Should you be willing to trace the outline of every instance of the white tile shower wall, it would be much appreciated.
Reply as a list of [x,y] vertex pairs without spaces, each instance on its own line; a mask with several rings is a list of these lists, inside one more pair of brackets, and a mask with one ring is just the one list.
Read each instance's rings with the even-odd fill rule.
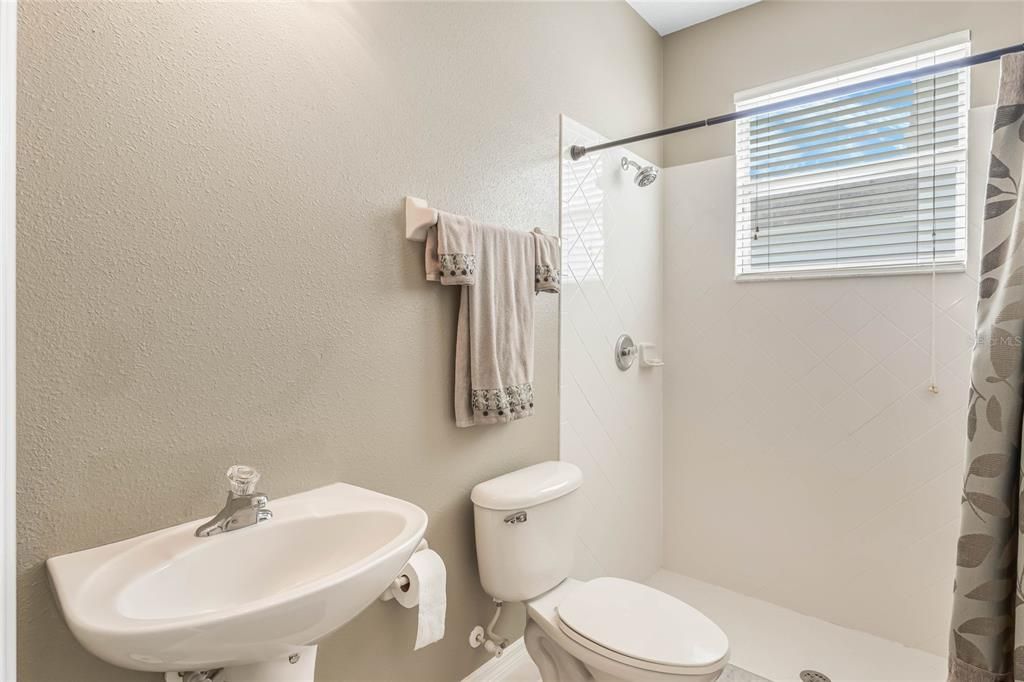
[[734,158],[727,157],[665,170],[666,309],[665,442],[665,567],[818,617],[939,654],[945,653],[958,525],[969,364],[977,289],[980,208],[984,201],[992,106],[970,113],[969,228],[970,263],[966,274],[940,274],[936,287],[938,395],[928,393],[931,304],[929,276],[878,277],[737,283],[733,280]]
[[[661,566],[662,550],[662,370],[635,366],[625,373],[616,369],[612,349],[619,334],[630,333],[636,341],[661,343],[661,184],[640,188],[631,181],[635,173],[623,171],[619,165],[622,149],[590,155],[574,163],[565,153],[561,170],[561,231],[563,247],[561,342],[561,459],[579,465],[585,476],[581,494],[585,507],[581,532],[577,542],[575,576],[582,578],[611,575],[644,580]],[[601,137],[570,119],[562,119],[563,150],[572,144],[597,142]],[[644,166],[645,160],[630,154]]]

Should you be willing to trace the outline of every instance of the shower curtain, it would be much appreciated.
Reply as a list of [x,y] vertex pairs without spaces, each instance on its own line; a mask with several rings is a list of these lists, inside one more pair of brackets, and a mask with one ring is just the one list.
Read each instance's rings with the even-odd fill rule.
[[1019,544],[1024,508],[1024,478],[1021,473],[1022,395],[1024,389],[1022,336],[1024,332],[1024,226],[1022,183],[1024,179],[1024,53],[1003,56],[990,160],[981,255],[979,299],[969,395],[966,463],[961,504],[961,530],[958,542],[949,659],[949,682],[1006,682],[1024,679],[1024,610],[1019,625],[1014,621],[1024,600],[1024,544]]

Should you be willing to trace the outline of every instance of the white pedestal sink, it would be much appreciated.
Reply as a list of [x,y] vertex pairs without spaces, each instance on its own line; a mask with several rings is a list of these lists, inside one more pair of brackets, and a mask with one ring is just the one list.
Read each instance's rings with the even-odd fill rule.
[[[204,538],[194,537],[199,520],[127,540],[49,559],[46,563],[66,621],[81,645],[100,658],[119,667],[144,671],[205,671],[243,667],[251,680],[260,674],[258,664],[266,662],[267,679],[300,679],[305,675],[281,677],[272,672],[294,658],[294,670],[308,668],[311,681],[313,649],[307,647],[351,620],[384,592],[399,574],[423,537],[427,524],[426,512],[411,503],[343,483],[335,484],[272,501],[273,519],[244,529]],[[231,682],[232,676],[222,672],[216,679]]]

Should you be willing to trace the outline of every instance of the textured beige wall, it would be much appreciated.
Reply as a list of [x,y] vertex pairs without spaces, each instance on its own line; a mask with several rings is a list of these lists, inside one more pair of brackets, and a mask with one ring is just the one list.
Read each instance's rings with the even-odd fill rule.
[[[965,29],[971,29],[973,53],[981,52],[1021,42],[1024,37],[1024,0],[982,1],[894,2],[890,1],[762,0],[762,2],[669,35],[664,40],[664,121],[668,126],[734,111],[734,93]],[[736,128],[731,123],[665,137],[665,167],[733,154]],[[989,64],[972,68],[972,97],[975,107],[994,103],[999,65]]]
[[[537,417],[505,427],[456,430],[451,422],[451,382],[457,293],[423,283],[421,249],[403,239],[400,208],[404,194],[419,195],[444,208],[524,228],[557,225],[557,114],[562,111],[612,136],[660,125],[661,49],[657,36],[625,4],[96,4],[23,2],[19,21],[18,364],[19,669],[22,682],[157,680],[156,676],[114,669],[81,650],[64,626],[46,582],[44,559],[210,514],[221,502],[224,468],[237,461],[256,465],[272,498],[340,479],[412,500],[430,513],[428,536],[449,566],[449,637],[414,655],[415,614],[379,603],[322,645],[318,665],[319,680],[457,680],[484,660],[464,644],[468,630],[491,612],[476,575],[468,491],[480,479],[558,455],[557,298],[538,297]],[[660,147],[653,144],[636,150],[657,161]]]

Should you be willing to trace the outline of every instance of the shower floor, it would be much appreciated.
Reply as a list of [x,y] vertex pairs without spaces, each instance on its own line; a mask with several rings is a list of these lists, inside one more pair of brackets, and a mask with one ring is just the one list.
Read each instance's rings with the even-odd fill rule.
[[[773,682],[800,682],[799,672],[809,669],[824,673],[834,682],[943,682],[946,678],[946,663],[941,657],[858,631],[842,627],[663,569],[656,573],[647,583],[689,603],[720,625],[730,638],[731,664],[718,682],[760,682],[765,678]],[[504,682],[539,682],[539,673],[524,651],[517,658],[513,668],[500,676]]]
[[662,570],[656,573],[647,583],[687,602],[716,622],[730,637],[731,663],[776,682],[800,682],[799,671],[810,669],[824,673],[834,682],[943,682],[946,678],[946,661],[941,657],[862,632],[846,628],[783,608],[779,606],[669,571]]

